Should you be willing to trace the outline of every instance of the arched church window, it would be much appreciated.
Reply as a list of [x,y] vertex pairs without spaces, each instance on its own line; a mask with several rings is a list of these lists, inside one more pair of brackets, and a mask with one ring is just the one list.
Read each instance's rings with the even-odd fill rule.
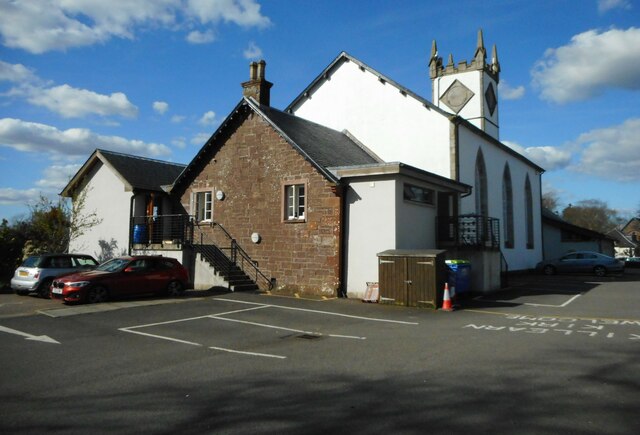
[[503,206],[503,220],[504,242],[505,248],[514,248],[514,224],[513,201],[513,196],[512,181],[508,162],[505,166],[503,174],[502,194]]
[[527,249],[534,249],[533,217],[533,198],[530,180],[528,173],[525,180],[525,204],[526,222],[525,220],[526,228],[526,245]]
[[485,162],[481,148],[479,149],[476,157],[475,174],[475,182],[474,186],[475,194],[475,200],[476,214],[484,217],[488,217],[487,182],[487,174]]

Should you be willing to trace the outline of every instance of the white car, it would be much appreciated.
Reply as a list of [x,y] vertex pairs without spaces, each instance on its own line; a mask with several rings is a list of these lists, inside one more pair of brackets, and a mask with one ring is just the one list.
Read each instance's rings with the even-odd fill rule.
[[17,268],[11,281],[11,287],[18,295],[26,295],[32,292],[36,292],[42,297],[49,297],[50,286],[54,278],[72,272],[94,269],[99,264],[91,255],[75,254],[44,254],[30,256],[24,260],[20,267]]

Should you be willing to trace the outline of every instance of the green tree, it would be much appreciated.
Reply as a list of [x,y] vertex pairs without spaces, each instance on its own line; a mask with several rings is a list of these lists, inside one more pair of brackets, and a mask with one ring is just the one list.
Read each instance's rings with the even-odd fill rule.
[[30,206],[30,215],[26,235],[29,242],[29,254],[36,254],[48,252],[67,252],[70,238],[70,234],[71,220],[69,211],[65,201],[61,197],[55,202],[41,195],[39,201],[34,205]]
[[606,202],[594,199],[590,199],[580,201],[575,205],[570,205],[563,210],[562,215],[563,219],[575,225],[602,233],[605,233],[621,225],[623,219],[619,216],[617,211],[609,208]]
[[26,239],[25,237],[26,231],[24,230],[25,224],[20,221],[12,225],[4,218],[0,226],[0,288],[7,287],[15,270],[20,264],[22,257],[22,253]]
[[559,201],[557,193],[553,191],[549,191],[542,194],[542,207],[554,212],[557,210]]

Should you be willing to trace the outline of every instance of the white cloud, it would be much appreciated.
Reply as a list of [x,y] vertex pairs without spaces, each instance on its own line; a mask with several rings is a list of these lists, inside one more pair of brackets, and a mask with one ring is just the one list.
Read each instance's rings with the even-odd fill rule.
[[0,1],[0,32],[4,46],[22,49],[35,54],[103,43],[114,37],[133,39],[137,29],[155,26],[175,31],[192,27],[197,23],[214,26],[222,22],[235,24],[244,27],[254,27],[263,28],[269,26],[271,22],[269,18],[260,13],[261,6],[254,0],[134,0],[31,0],[18,2]]
[[211,23],[217,23],[221,21],[228,23],[233,23],[245,27],[256,27],[263,28],[268,26],[272,23],[269,18],[262,15],[260,11],[261,7],[255,0],[187,0],[188,12],[196,17],[202,24]]
[[20,97],[26,98],[28,102],[34,105],[46,108],[66,118],[82,117],[93,114],[103,116],[117,115],[132,118],[136,117],[138,113],[138,108],[130,102],[125,94],[118,92],[107,95],[97,93],[89,90],[75,88],[68,85],[51,86],[39,77],[30,69],[20,64],[11,64],[0,61],[0,81],[8,81],[18,84],[3,95],[5,96]]
[[42,193],[40,189],[33,188],[27,189],[4,188],[0,188],[0,205],[24,206],[27,203],[36,203],[39,199]]
[[24,152],[35,152],[56,157],[61,156],[85,157],[96,148],[102,148],[127,153],[153,157],[164,156],[171,154],[170,148],[162,144],[148,143],[138,140],[132,140],[117,136],[106,136],[97,134],[87,129],[81,128],[75,128],[64,130],[60,130],[52,126],[9,118],[0,119],[0,146],[6,146]]
[[216,119],[216,115],[215,112],[211,111],[207,111],[207,112],[203,114],[198,123],[205,126],[210,126],[214,125],[219,121]]
[[79,169],[81,165],[79,164],[69,164],[65,165],[53,165],[45,169],[43,174],[44,178],[42,178],[36,182],[37,186],[44,189],[56,191],[57,194],[59,192],[64,188]]
[[173,139],[172,138],[171,144],[178,148],[183,149],[187,146],[186,139],[185,137],[177,137]]
[[27,100],[32,104],[46,108],[66,118],[73,118],[82,117],[93,114],[104,116],[118,115],[134,119],[138,113],[138,108],[130,102],[125,94],[118,92],[109,95],[99,94],[89,90],[74,88],[66,84],[49,88],[30,87],[23,88],[23,92],[28,95]]
[[569,44],[558,48],[547,50],[543,59],[539,60],[532,71],[534,84],[540,89],[542,98],[559,104],[588,99],[601,94],[608,88],[620,88],[634,90],[640,89],[640,29],[632,27],[626,30],[612,29],[601,33],[594,29],[574,36]]
[[171,122],[174,123],[179,123],[183,122],[186,117],[182,115],[175,115],[171,117]]
[[154,111],[162,115],[169,109],[169,104],[165,102],[159,101],[154,101],[152,105]]
[[506,100],[516,100],[521,98],[525,95],[525,90],[524,86],[512,87],[506,80],[502,80],[499,84],[499,90],[500,96]]
[[0,61],[0,81],[7,81],[15,83],[25,83],[40,82],[40,80],[34,72],[28,68],[21,64],[12,64]]
[[256,59],[260,58],[263,54],[262,50],[253,42],[250,42],[247,48],[243,52],[243,54],[245,58],[250,60],[252,59]]
[[604,13],[614,9],[622,9],[627,10],[631,9],[631,3],[627,0],[598,0],[598,10],[600,13]]
[[204,44],[212,42],[216,39],[213,31],[209,30],[204,32],[196,31],[192,31],[187,35],[186,40],[193,44]]
[[571,160],[571,152],[555,147],[550,146],[530,147],[523,147],[515,142],[503,141],[503,143],[532,161],[547,171],[557,170],[567,167]]
[[626,182],[640,182],[640,143],[638,139],[640,135],[640,118],[632,118],[619,125],[590,131],[579,136],[577,142],[583,149],[578,163],[570,169],[605,179]]
[[211,133],[199,133],[192,137],[190,141],[191,144],[201,146],[205,144],[207,140],[211,137]]

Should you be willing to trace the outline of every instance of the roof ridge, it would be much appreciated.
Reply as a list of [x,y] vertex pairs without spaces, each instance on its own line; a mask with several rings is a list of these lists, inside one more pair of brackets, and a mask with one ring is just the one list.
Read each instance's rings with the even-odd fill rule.
[[109,154],[135,159],[148,161],[162,164],[166,164],[176,166],[181,166],[186,167],[187,165],[182,163],[178,163],[146,157],[123,153],[99,148],[95,150],[103,154]]

